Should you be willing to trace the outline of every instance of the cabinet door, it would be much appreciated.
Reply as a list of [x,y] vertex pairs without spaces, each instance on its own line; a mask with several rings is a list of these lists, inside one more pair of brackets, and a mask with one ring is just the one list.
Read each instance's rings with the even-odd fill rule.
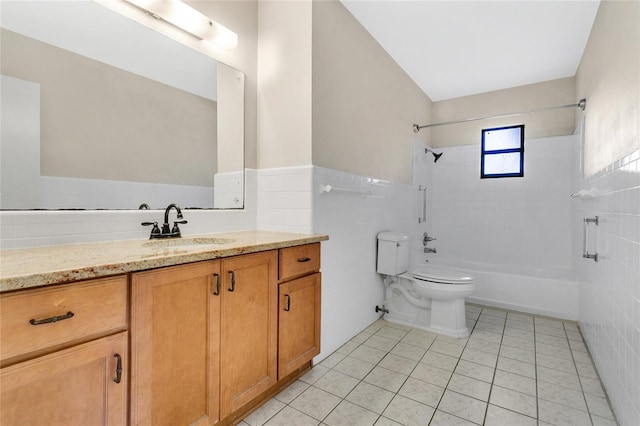
[[279,288],[279,327],[278,374],[280,380],[309,361],[320,352],[320,338],[321,274],[317,273],[312,275],[281,284]]
[[[42,425],[126,425],[127,389],[127,331],[116,334],[4,368],[0,372],[0,422],[3,426]],[[121,372],[117,372],[118,366],[122,367]]]
[[220,300],[217,282],[220,272],[218,261],[209,261],[180,266],[170,267],[132,274],[131,346],[132,350],[131,425],[183,425],[215,423],[219,418],[219,314]]
[[221,314],[221,365],[220,369],[221,387],[221,409],[223,417],[238,409],[277,382],[277,267],[278,263],[277,250],[255,254],[245,255],[223,260],[223,282]]

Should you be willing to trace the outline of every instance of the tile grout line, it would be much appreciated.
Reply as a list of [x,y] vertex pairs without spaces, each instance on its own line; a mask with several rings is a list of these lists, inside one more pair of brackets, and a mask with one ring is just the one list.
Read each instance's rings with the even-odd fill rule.
[[[485,411],[485,414],[483,418],[483,426],[486,422],[486,418],[488,411],[495,380],[495,377],[498,370],[497,366],[498,364],[502,347],[502,343],[504,338],[504,333],[506,326],[506,321],[508,317],[508,312],[506,316],[505,314],[505,319],[502,333],[500,339],[500,343],[498,347],[498,353],[496,357],[496,361],[492,378],[490,386],[489,393],[487,401],[487,407]],[[481,312],[485,309],[482,308]]]
[[574,367],[576,371],[576,375],[578,376],[578,380],[587,412],[592,425],[594,424],[593,416],[589,408],[589,405],[587,400],[586,395],[582,382],[580,374],[578,370],[576,362],[570,342],[568,337],[566,334],[566,329],[563,321],[563,329],[565,333],[567,339],[567,343],[569,346],[569,350]]
[[[472,333],[472,331],[470,331],[468,337],[467,335],[467,340],[464,345],[456,363],[452,371],[448,381],[444,388],[444,390],[437,403],[432,417],[429,422],[429,426],[431,424],[435,415],[446,392],[457,367],[460,362],[462,358],[462,354],[468,343],[468,340]],[[478,319],[476,319],[473,326],[472,330],[475,329],[476,324],[477,326]],[[460,417],[452,414],[450,413],[446,413],[455,417],[460,418],[462,417]],[[433,341],[437,340],[437,338]]]
[[[602,390],[604,394],[604,398],[611,413],[613,417],[613,421],[619,426],[619,422],[611,404],[608,393],[597,369],[589,348],[583,334],[578,322],[577,327],[582,340],[582,343],[585,347],[590,360],[591,360],[591,364],[594,368],[596,375],[596,379]],[[587,393],[584,392],[584,388],[582,385],[582,380],[580,380],[580,375],[578,371],[578,379],[585,398],[585,402],[587,405],[587,410],[589,410],[588,404],[586,401],[586,397]],[[570,350],[573,359],[573,350],[570,345]],[[574,365],[576,365],[576,371],[577,369],[577,364],[574,358]],[[593,423],[593,416],[591,418]],[[589,412],[590,416],[592,414]]]

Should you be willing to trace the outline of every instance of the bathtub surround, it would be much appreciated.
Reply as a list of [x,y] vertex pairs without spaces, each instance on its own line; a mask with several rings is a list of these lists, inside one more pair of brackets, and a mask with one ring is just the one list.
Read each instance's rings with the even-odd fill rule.
[[470,145],[442,148],[443,156],[434,169],[434,227],[439,235],[438,246],[440,257],[462,259],[472,262],[507,265],[528,268],[552,268],[569,269],[571,265],[570,203],[572,160],[575,136],[566,136],[538,139],[525,138],[524,178],[480,179],[480,145]]
[[461,267],[477,277],[477,289],[470,299],[478,303],[574,320],[578,320],[578,282],[571,270],[571,178],[577,135],[525,140],[525,174],[523,178],[480,179],[480,146],[474,145],[441,148],[444,155],[433,169],[433,228],[438,238],[438,254],[434,260],[455,268]]

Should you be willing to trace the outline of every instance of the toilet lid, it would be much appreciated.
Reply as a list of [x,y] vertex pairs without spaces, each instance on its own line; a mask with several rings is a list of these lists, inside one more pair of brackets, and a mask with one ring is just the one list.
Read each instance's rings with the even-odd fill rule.
[[417,279],[438,283],[451,284],[468,284],[473,283],[474,277],[464,272],[451,269],[429,266],[422,266],[415,269],[412,272],[413,277]]

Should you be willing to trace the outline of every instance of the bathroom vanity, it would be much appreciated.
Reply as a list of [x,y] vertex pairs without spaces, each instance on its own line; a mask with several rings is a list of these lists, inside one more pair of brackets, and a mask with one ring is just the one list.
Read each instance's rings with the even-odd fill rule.
[[67,424],[144,425],[233,424],[312,367],[311,359],[320,352],[320,244],[327,236],[248,231],[176,240],[115,242],[12,250],[3,251],[0,284],[0,424]]

